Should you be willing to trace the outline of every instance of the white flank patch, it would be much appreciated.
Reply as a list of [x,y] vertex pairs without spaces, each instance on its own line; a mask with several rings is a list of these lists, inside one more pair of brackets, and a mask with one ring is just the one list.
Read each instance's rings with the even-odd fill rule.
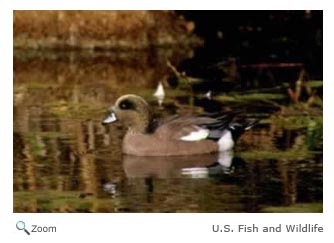
[[191,132],[191,133],[187,135],[180,138],[181,140],[186,141],[198,141],[203,140],[207,138],[209,134],[209,130],[207,129],[199,129],[199,130]]
[[234,141],[233,140],[231,131],[227,130],[226,131],[218,141],[219,149],[219,151],[227,151],[233,149],[234,145]]

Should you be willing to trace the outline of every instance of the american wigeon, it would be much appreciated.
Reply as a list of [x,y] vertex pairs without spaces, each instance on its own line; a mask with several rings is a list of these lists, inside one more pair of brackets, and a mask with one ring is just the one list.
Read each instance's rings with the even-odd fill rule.
[[166,156],[189,155],[202,154],[232,150],[236,141],[241,134],[252,127],[255,123],[249,123],[241,124],[232,122],[234,115],[228,114],[219,115],[217,114],[210,115],[182,116],[174,116],[164,121],[157,121],[153,118],[151,110],[147,102],[142,97],[135,95],[129,94],[120,97],[111,109],[111,114],[101,123],[106,124],[119,120],[129,129],[124,137],[122,147],[123,153],[140,156]]

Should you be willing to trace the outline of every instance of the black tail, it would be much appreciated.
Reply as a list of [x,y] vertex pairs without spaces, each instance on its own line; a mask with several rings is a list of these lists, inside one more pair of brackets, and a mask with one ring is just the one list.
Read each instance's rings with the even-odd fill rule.
[[258,125],[259,120],[254,120],[256,121],[252,121],[241,124],[242,123],[231,123],[229,126],[229,130],[231,131],[234,142],[236,142],[241,135],[246,131],[250,129],[256,125],[257,123]]

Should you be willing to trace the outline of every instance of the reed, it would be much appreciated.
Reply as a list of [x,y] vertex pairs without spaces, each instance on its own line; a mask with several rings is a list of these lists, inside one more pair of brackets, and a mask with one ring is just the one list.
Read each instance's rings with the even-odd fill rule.
[[78,49],[142,49],[149,48],[153,46],[162,47],[167,47],[177,45],[199,44],[199,40],[193,33],[195,26],[193,22],[186,21],[183,17],[178,15],[173,11],[36,11],[14,11],[14,48],[37,48]]

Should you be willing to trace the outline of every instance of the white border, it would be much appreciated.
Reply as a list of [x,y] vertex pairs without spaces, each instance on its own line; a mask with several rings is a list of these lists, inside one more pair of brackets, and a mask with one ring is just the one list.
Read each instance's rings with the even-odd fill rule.
[[[272,1],[261,1],[257,0],[247,1],[227,1],[221,2],[210,0],[196,2],[171,0],[162,2],[149,0],[142,1],[130,0],[115,1],[97,0],[91,1],[59,0],[55,1],[45,0],[13,0],[11,1],[2,1],[0,8],[0,84],[0,109],[1,113],[0,126],[0,133],[2,157],[0,164],[0,190],[1,194],[0,215],[1,232],[0,237],[0,242],[18,242],[22,240],[34,242],[52,242],[80,240],[130,241],[161,242],[204,242],[232,240],[236,242],[282,242],[282,240],[289,242],[301,241],[306,242],[332,242],[334,229],[333,219],[334,209],[333,191],[334,165],[333,153],[334,149],[334,120],[333,98],[334,94],[333,60],[333,34],[332,27],[334,12],[330,5],[330,1],[316,1],[312,0],[300,2],[288,0]],[[12,133],[13,124],[12,117],[13,71],[12,9],[173,9],[304,9],[324,9],[324,105],[324,157],[324,214],[120,214],[116,215],[112,214],[13,214],[13,179],[12,160],[13,162]],[[268,234],[251,233],[237,234],[211,233],[211,224],[228,224],[235,225],[244,223],[264,225],[268,224],[273,225],[280,223],[317,223],[325,226],[325,233],[321,234],[290,234],[284,233]],[[15,222],[21,219],[39,224],[58,225],[58,234],[36,234],[28,237],[22,232],[15,229]]]

